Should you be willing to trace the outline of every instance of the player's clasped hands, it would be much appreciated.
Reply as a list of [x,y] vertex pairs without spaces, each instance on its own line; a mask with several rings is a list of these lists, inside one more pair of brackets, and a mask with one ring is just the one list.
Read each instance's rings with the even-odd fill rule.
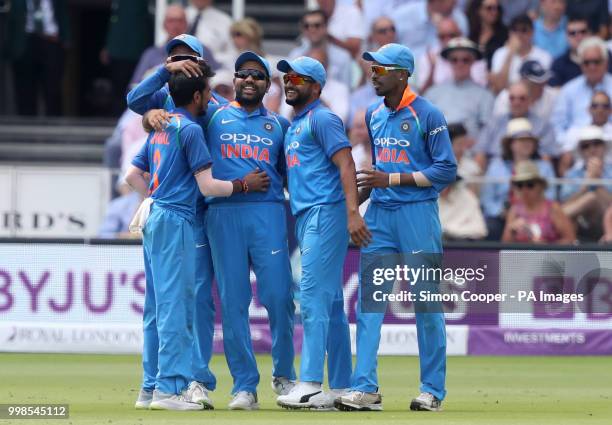
[[357,181],[357,187],[360,188],[370,189],[375,188],[385,188],[389,186],[389,175],[390,174],[375,170],[358,170],[357,173],[358,177],[356,181]]
[[264,192],[268,190],[270,183],[270,179],[266,172],[257,168],[255,170],[245,176],[244,180],[248,186],[248,189],[251,193],[252,191],[259,192]]

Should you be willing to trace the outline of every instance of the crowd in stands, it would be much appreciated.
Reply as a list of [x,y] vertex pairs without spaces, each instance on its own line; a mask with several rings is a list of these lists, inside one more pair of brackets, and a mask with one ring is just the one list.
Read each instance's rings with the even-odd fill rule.
[[[361,59],[360,52],[394,42],[405,44],[415,53],[417,66],[410,80],[411,88],[438,106],[446,116],[459,166],[459,180],[440,195],[440,212],[447,240],[496,240],[536,243],[612,242],[612,101],[612,39],[609,0],[317,0],[318,9],[305,11],[299,23],[301,35],[287,57],[310,56],[322,62],[329,76],[321,100],[345,121],[358,170],[372,163],[364,109],[378,99],[369,80],[369,64]],[[124,93],[165,61],[163,46],[152,46],[150,1],[144,0],[115,0],[113,4],[106,46],[100,54],[100,60],[112,65],[117,107],[124,111],[114,134],[107,142],[106,166],[120,169],[146,137],[137,114],[125,110]],[[251,17],[236,21],[215,7],[212,0],[183,0],[166,8],[163,27],[168,39],[182,33],[192,33],[205,44],[205,58],[216,72],[212,88],[228,99],[233,99],[233,62],[240,53],[248,49],[267,56],[274,68],[280,58],[265,54],[262,41],[266,37],[260,24]],[[47,61],[43,51],[60,53],[66,34],[65,0],[27,1],[17,11],[10,24],[24,27],[9,53],[16,77],[17,100],[31,98],[29,92],[40,86],[47,100],[49,114],[57,113],[58,99],[57,83],[62,70]],[[286,105],[279,75],[274,75],[265,102],[266,107],[291,119],[291,109]],[[21,114],[33,114],[32,106],[20,101],[17,108]],[[39,86],[25,83],[34,79],[34,69],[45,83]]]

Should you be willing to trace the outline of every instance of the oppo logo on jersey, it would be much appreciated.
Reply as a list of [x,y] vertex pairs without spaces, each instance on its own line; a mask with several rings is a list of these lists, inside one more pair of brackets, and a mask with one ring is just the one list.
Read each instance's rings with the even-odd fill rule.
[[379,138],[375,138],[374,141],[374,145],[377,146],[392,146],[409,147],[411,143],[407,140],[403,139],[399,139],[392,137],[381,137]]
[[287,168],[290,169],[296,166],[300,166],[301,165],[297,154],[297,150],[300,145],[298,141],[293,141],[286,146],[285,153]]
[[263,137],[257,136],[259,135],[236,133],[223,133],[220,137],[222,141],[231,141],[235,144],[238,143],[245,143],[249,144],[262,143],[269,146],[273,145],[273,141],[269,138]]

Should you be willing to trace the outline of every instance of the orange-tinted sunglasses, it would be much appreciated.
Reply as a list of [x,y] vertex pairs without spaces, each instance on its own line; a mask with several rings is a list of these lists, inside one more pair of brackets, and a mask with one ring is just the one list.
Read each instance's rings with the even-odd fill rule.
[[383,76],[387,75],[390,71],[399,70],[407,70],[406,68],[400,67],[390,66],[376,65],[372,65],[371,68],[372,73],[378,76]]
[[297,85],[295,86],[303,85],[307,83],[313,83],[314,81],[313,79],[299,75],[291,74],[286,74],[283,76],[283,80],[285,84],[291,82],[292,85]]

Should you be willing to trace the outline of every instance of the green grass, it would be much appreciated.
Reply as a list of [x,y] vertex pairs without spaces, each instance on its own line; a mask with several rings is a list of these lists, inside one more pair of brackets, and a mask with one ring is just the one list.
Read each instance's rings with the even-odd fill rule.
[[413,412],[408,411],[409,400],[418,392],[418,359],[414,357],[382,357],[379,361],[379,374],[385,412],[331,412],[285,411],[275,406],[275,398],[269,386],[271,365],[270,356],[258,356],[258,362],[262,375],[259,393],[261,408],[259,412],[227,412],[231,379],[223,356],[214,356],[212,367],[218,378],[219,388],[212,395],[217,409],[213,411],[179,412],[137,411],[133,409],[141,374],[139,356],[15,354],[0,354],[0,403],[69,403],[71,417],[67,420],[30,420],[0,421],[0,423],[33,424],[178,424],[322,424],[442,424],[446,425],[509,424],[612,424],[612,357],[451,357],[448,361],[448,395],[441,413]]

